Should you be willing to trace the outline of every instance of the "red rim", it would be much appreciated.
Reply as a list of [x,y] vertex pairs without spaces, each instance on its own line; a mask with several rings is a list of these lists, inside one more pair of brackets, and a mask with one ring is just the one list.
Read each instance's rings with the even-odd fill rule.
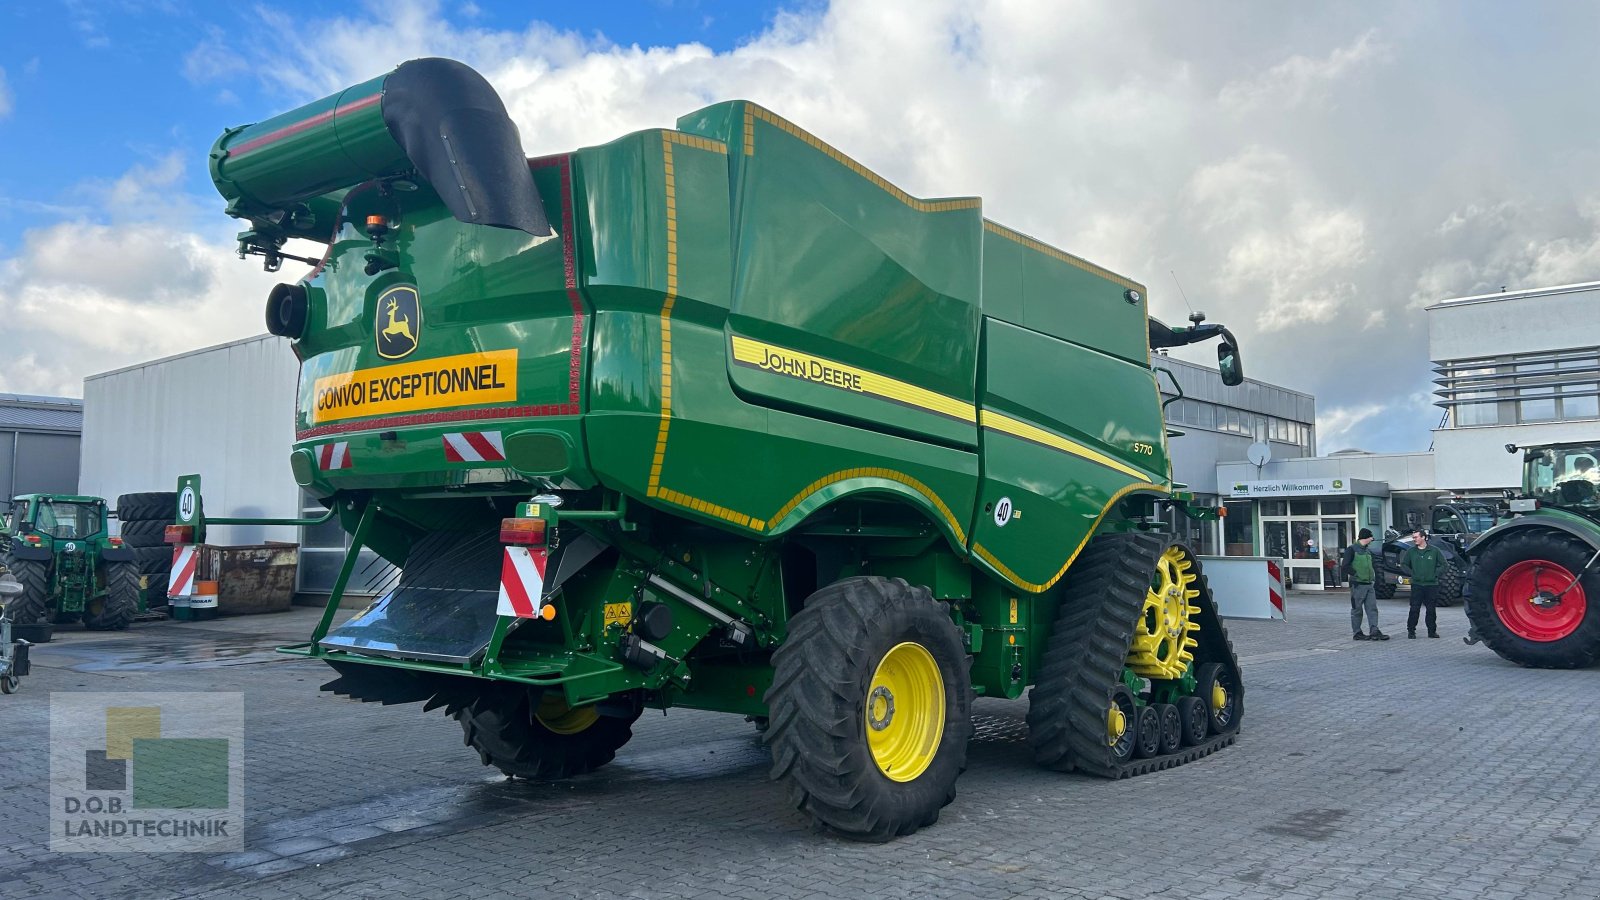
[[[1501,573],[1494,587],[1494,608],[1499,619],[1514,635],[1531,641],[1550,642],[1565,638],[1575,631],[1584,618],[1587,604],[1582,584],[1574,584],[1558,601],[1549,600],[1572,584],[1574,574],[1562,565],[1545,560],[1529,559],[1514,564]],[[1549,605],[1540,605],[1538,599],[1544,599]]]

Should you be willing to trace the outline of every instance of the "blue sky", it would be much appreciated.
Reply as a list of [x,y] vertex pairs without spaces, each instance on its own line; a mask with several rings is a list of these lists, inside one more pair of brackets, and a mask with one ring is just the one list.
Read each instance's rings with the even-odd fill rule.
[[981,195],[987,216],[1148,284],[1154,314],[1178,322],[1189,312],[1168,273],[1176,273],[1191,302],[1240,335],[1251,376],[1317,395],[1320,449],[1424,450],[1435,425],[1425,306],[1457,296],[1600,279],[1600,117],[1587,115],[1600,74],[1600,4],[1576,0],[1510,6],[1490,0],[1348,0],[1322,3],[1059,0],[589,0],[579,3],[443,0],[218,3],[193,0],[3,0],[0,4],[0,323],[9,346],[0,391],[78,395],[85,375],[259,333],[264,291],[301,271],[270,275],[232,257],[234,231],[206,175],[206,153],[222,128],[264,119],[424,55],[456,57],[481,71],[503,96],[529,153],[556,152],[663,125],[714,100],[750,98],[799,123],[915,195]]
[[[96,185],[115,179],[133,164],[157,165],[175,150],[194,162],[184,167],[181,187],[202,198],[212,192],[202,161],[222,127],[257,120],[296,103],[249,73],[236,73],[222,83],[199,77],[187,63],[190,53],[217,35],[244,34],[260,29],[258,10],[265,7],[295,19],[327,18],[330,4],[309,2],[221,3],[198,0],[25,0],[0,4],[0,65],[11,112],[0,118],[0,259],[16,248],[24,230],[50,218],[95,217]],[[439,6],[440,17],[461,27],[490,31],[523,29],[534,18],[560,30],[621,45],[664,46],[695,42],[717,51],[730,50],[767,27],[780,4],[742,0],[590,0],[581,3],[480,0]],[[370,74],[376,75],[400,61],[375,52]],[[808,5],[797,1],[780,5],[794,10]],[[349,4],[349,14],[361,14],[361,4]]]

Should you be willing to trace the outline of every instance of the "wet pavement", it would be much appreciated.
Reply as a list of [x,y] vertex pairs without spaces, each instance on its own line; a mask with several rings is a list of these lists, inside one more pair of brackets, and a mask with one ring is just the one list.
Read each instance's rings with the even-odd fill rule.
[[[752,727],[736,717],[693,712],[647,713],[614,763],[595,773],[555,785],[510,781],[480,765],[453,722],[418,705],[361,704],[317,691],[330,674],[322,664],[275,654],[274,646],[305,639],[317,618],[314,610],[201,623],[144,623],[110,636],[63,628],[53,643],[34,648],[34,673],[0,710],[0,898],[57,897],[860,897],[1593,897],[1600,888],[1600,781],[1594,778],[1600,709],[1592,701],[1600,673],[1524,671],[1458,639],[1465,629],[1460,609],[1440,610],[1446,641],[1400,639],[1377,645],[1350,641],[1344,595],[1295,596],[1287,623],[1231,622],[1248,690],[1243,734],[1235,747],[1188,766],[1118,783],[1042,771],[1030,764],[1022,701],[979,700],[977,732],[957,797],[936,826],[885,846],[860,845],[813,833],[766,776],[768,758]],[[61,854],[48,851],[48,707],[52,691],[240,691],[246,703],[244,850],[209,854]],[[1399,622],[1404,597],[1382,604],[1386,619]]]

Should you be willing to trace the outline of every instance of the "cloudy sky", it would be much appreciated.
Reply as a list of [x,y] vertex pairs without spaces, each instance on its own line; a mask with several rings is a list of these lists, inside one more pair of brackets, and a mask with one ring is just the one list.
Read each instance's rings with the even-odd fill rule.
[[260,120],[427,54],[458,58],[481,70],[504,96],[531,155],[601,142],[724,98],[748,97],[800,123],[916,195],[982,195],[988,216],[1149,284],[1155,314],[1181,322],[1190,303],[1237,331],[1252,376],[1317,394],[1321,449],[1425,450],[1441,414],[1430,398],[1424,305],[1460,295],[1600,279],[1600,119],[1592,114],[1600,4],[1435,2],[1223,3],[1036,0],[877,0],[554,2],[407,0],[214,4],[198,0],[20,0],[0,7],[0,392],[80,395],[84,375],[261,332],[261,301],[276,277],[232,257],[234,231],[206,175],[206,152],[222,127]]

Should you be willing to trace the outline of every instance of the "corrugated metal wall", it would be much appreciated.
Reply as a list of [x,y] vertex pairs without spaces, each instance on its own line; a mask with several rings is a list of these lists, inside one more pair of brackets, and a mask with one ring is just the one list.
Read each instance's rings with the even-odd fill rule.
[[[232,516],[298,517],[300,492],[289,470],[288,454],[293,441],[293,408],[299,366],[286,341],[266,335],[90,377],[85,382],[80,493],[106,497],[112,504],[120,493],[174,490],[179,474],[201,473],[207,514]],[[269,540],[299,541],[298,528],[220,525],[207,536],[212,543],[243,545]]]
[[53,493],[72,494],[79,493],[79,436],[74,434],[53,434],[0,431],[0,477],[5,478],[6,498],[25,493]]

